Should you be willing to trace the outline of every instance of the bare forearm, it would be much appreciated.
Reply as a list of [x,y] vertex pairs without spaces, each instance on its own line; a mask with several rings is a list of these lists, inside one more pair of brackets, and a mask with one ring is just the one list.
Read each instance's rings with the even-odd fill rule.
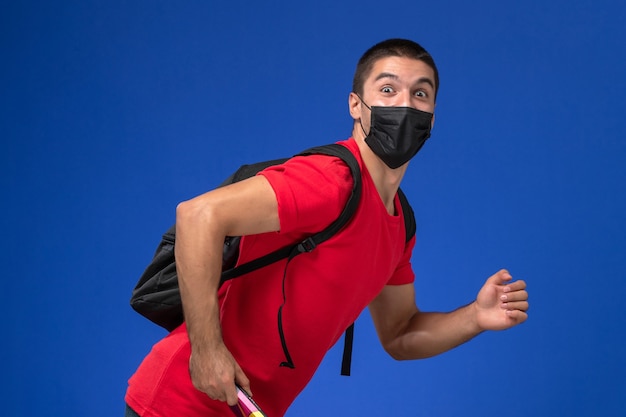
[[193,347],[204,347],[209,348],[217,343],[221,343],[221,331],[219,321],[219,309],[217,301],[217,291],[219,284],[221,268],[221,253],[224,239],[219,237],[219,232],[211,230],[210,222],[203,221],[203,217],[190,203],[181,203],[177,209],[177,241],[175,246],[179,284],[189,336]]
[[421,313],[415,303],[414,288],[412,284],[386,286],[370,305],[370,311],[382,344],[390,355],[399,360],[426,358],[442,353],[464,343],[486,330],[504,330],[524,322],[527,318],[528,296],[524,280],[513,281],[507,270],[502,269],[489,277],[479,292],[475,301],[450,313]]
[[176,211],[176,229],[177,239],[175,248],[180,291],[192,351],[189,361],[189,370],[193,386],[214,400],[227,401],[231,406],[237,403],[236,382],[250,393],[250,383],[244,372],[224,343],[220,324],[220,314],[217,294],[221,276],[224,236],[241,236],[279,230],[276,197],[268,181],[262,177],[254,177],[235,184],[208,192],[193,199],[179,204]]
[[411,317],[406,326],[400,333],[387,347],[388,352],[396,359],[401,360],[428,358],[450,350],[470,340],[482,331],[476,321],[475,307],[473,303],[448,313],[417,312]]

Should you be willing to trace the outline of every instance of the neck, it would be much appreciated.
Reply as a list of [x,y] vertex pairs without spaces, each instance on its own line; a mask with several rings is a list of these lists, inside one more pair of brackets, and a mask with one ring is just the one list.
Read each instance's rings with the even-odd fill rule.
[[365,142],[365,136],[358,123],[353,130],[353,136],[359,148],[363,162],[371,176],[378,193],[389,214],[394,215],[395,211],[394,199],[403,177],[406,171],[407,164],[395,169],[389,168],[381,159],[376,156]]

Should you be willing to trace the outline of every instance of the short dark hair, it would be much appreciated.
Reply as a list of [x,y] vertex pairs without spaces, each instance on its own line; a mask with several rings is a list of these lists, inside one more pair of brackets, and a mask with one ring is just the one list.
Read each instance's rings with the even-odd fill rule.
[[365,81],[370,74],[375,63],[380,59],[392,56],[409,58],[422,61],[431,67],[434,71],[435,83],[435,98],[439,87],[439,76],[437,68],[431,55],[420,45],[414,41],[403,39],[396,38],[383,41],[373,46],[365,52],[358,62],[353,79],[352,91],[362,96]]

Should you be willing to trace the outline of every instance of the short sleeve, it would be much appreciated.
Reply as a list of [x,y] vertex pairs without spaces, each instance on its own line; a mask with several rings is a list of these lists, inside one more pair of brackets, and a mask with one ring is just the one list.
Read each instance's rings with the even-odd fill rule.
[[401,285],[413,283],[415,278],[415,275],[410,262],[414,246],[415,246],[416,238],[414,235],[405,246],[405,249],[402,258],[392,276],[386,285]]
[[315,233],[323,229],[338,218],[346,203],[351,192],[353,180],[348,166],[339,158],[322,155],[293,157],[283,164],[267,168],[259,173],[267,179],[275,192],[277,200],[281,234],[290,233]]

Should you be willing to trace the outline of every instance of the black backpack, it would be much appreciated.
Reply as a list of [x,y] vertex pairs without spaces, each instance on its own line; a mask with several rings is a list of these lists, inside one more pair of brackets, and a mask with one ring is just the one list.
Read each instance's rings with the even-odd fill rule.
[[[175,224],[163,236],[151,262],[147,267],[133,290],[130,302],[132,309],[156,324],[170,331],[179,326],[184,320],[176,270],[174,251],[175,239]],[[261,268],[285,258],[289,261],[299,254],[312,251],[318,245],[330,238],[346,225],[355,212],[360,200],[361,190],[361,172],[356,158],[346,147],[336,144],[330,144],[309,149],[295,156],[304,156],[318,154],[337,157],[343,160],[351,171],[353,178],[353,186],[352,191],[340,216],[325,229],[291,245],[286,246],[259,258],[235,267],[238,258],[240,237],[226,237],[223,248],[223,261],[220,285],[229,280]],[[284,163],[290,158],[284,158],[241,166],[237,171],[223,182],[220,187],[237,182],[255,175],[267,167]],[[404,215],[407,243],[415,234],[416,226],[414,213],[403,192],[399,188],[398,193]],[[344,349],[341,375],[349,375],[351,358],[354,323],[346,331],[344,342]],[[282,329],[281,311],[279,311],[279,328],[282,345],[287,361],[280,366],[294,367],[288,351]]]

